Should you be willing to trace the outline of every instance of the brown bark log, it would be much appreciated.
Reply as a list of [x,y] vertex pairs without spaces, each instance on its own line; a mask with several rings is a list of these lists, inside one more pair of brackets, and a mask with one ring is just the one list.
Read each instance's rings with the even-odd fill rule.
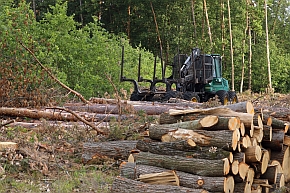
[[285,134],[283,130],[274,130],[273,128],[272,133],[272,137],[271,141],[262,140],[262,145],[264,148],[268,148],[274,151],[281,151],[283,147],[284,136]]
[[271,184],[270,186],[267,179],[254,179],[253,184],[253,185],[256,184],[261,186],[262,188],[262,193],[269,193],[270,188],[272,188]]
[[137,165],[139,164],[155,166],[170,169],[182,171],[198,175],[205,176],[215,177],[219,176],[223,176],[228,174],[230,169],[230,165],[228,160],[227,158],[220,160],[208,160],[204,159],[186,158],[178,156],[159,155],[146,152],[141,152],[139,153],[133,154],[134,159]]
[[252,146],[248,147],[245,151],[246,164],[247,163],[257,162],[261,160],[262,153],[261,151],[261,147],[259,146]]
[[231,151],[236,149],[238,141],[240,137],[240,134],[238,128],[234,131],[229,130],[211,131],[199,130],[191,131],[193,130],[176,129],[178,130],[172,129],[170,130],[169,128],[165,129],[155,129],[149,128],[149,136],[150,138],[164,141],[169,141],[191,139],[199,146],[203,147],[206,146],[211,146],[221,148],[228,151]]
[[218,107],[220,108],[201,109],[195,109],[179,110],[171,109],[169,110],[169,114],[173,116],[180,115],[185,115],[194,113],[203,114],[220,116],[229,117],[239,117],[241,121],[242,122],[243,122],[246,128],[252,128],[253,126],[253,119],[254,115],[253,114],[237,112],[233,111],[230,109],[223,107]]
[[9,116],[22,117],[26,117],[34,119],[39,119],[43,118],[49,120],[68,121],[81,121],[87,125],[88,125],[94,129],[99,133],[101,134],[105,134],[106,132],[97,127],[92,123],[90,122],[84,117],[70,110],[62,109],[65,111],[69,111],[69,113],[65,113],[62,111],[48,111],[38,110],[34,109],[34,110],[22,108],[11,108],[1,107],[0,110],[0,115]]
[[262,141],[263,137],[263,127],[260,127],[254,126],[253,137],[256,138],[258,143],[260,143]]
[[[203,189],[207,190],[211,192],[230,192],[231,186],[225,184],[232,184],[234,183],[232,177],[228,176],[229,177],[209,177],[191,174],[186,172],[178,171],[176,171],[176,173],[179,178],[180,186],[196,189]],[[127,164],[122,164],[120,168],[121,174],[121,176],[126,177],[129,175],[124,176],[123,174],[133,173],[128,176],[131,177],[135,177],[129,179],[135,179],[141,174],[146,174],[151,173],[168,171],[167,169],[159,167],[139,164],[137,165],[134,163],[125,163]]]
[[290,182],[290,147],[288,146],[285,150],[283,158],[282,167],[285,180],[285,182]]
[[241,102],[233,104],[227,105],[226,108],[228,108],[232,110],[237,112],[241,112],[245,113],[254,114],[255,112],[253,105],[250,101],[244,101],[246,102]]
[[177,123],[169,124],[158,125],[154,124],[150,126],[151,128],[151,130],[160,129],[165,129],[169,128],[170,129],[174,128],[178,129],[179,128],[183,129],[196,130],[205,129],[209,129],[214,125],[218,123],[218,121],[219,121],[217,116],[208,115],[208,116],[203,117],[203,118],[192,121],[181,122]]
[[162,185],[166,185],[179,186],[179,179],[174,170],[169,170],[167,171],[161,172],[157,172],[146,174],[141,174],[137,179],[138,181],[150,184]]
[[[47,126],[50,127],[54,127],[71,128],[75,127],[80,128],[87,128],[88,126],[82,122],[76,122],[58,121],[36,121],[32,122],[14,122],[9,124],[8,123],[9,127],[22,127],[28,129],[36,129],[40,130],[44,128],[43,127]],[[110,126],[108,122],[94,122],[94,124],[96,127],[103,128],[110,128]]]
[[273,129],[280,129],[285,131],[286,133],[287,131],[289,126],[286,122],[286,121],[273,117],[272,113],[271,115],[264,115],[264,116],[266,119],[268,124],[266,125],[271,125]]
[[269,164],[270,159],[270,155],[268,150],[264,149],[262,149],[262,153],[261,166],[261,174],[264,174],[266,172],[268,164]]
[[166,142],[146,142],[142,140],[139,140],[136,145],[136,148],[144,152],[149,152],[155,154],[164,155],[179,156],[196,158],[201,159],[210,159],[208,160],[217,159],[230,158],[232,153],[228,151],[222,150],[221,148],[207,147],[190,146],[190,145],[186,142],[191,140],[188,140],[184,141]]
[[264,125],[263,128],[263,139],[261,140],[267,141],[271,141],[272,139],[272,126]]
[[261,179],[267,179],[270,185],[271,184],[275,184],[277,179],[277,166],[275,165],[269,165],[265,173],[260,176]]
[[18,144],[14,142],[0,142],[0,151],[3,151],[9,149],[17,150],[18,148]]
[[290,115],[289,111],[285,110],[287,111],[283,111],[279,110],[280,111],[275,111],[270,114],[271,116],[275,118],[283,121],[288,121],[289,123],[290,119]]
[[251,185],[249,183],[245,182],[240,182],[242,183],[235,183],[234,192],[237,193],[251,193]]
[[130,154],[132,149],[133,150],[137,148],[136,147],[137,141],[112,141],[108,142],[90,143],[84,143],[83,146],[82,162],[88,164],[98,162],[103,162],[103,160],[110,159],[114,159],[118,160],[119,159],[123,159],[123,160],[127,159]]
[[88,112],[92,113],[105,114],[119,114],[120,112],[124,112],[124,111],[133,113],[140,112],[140,111],[144,112],[148,115],[159,115],[165,112],[170,111],[168,110],[173,108],[182,109],[188,109],[188,107],[187,106],[183,106],[173,107],[169,105],[154,105],[150,105],[147,103],[142,103],[137,105],[127,104],[97,104],[82,106],[66,106],[66,108],[67,108],[74,111]]
[[254,126],[258,126],[259,128],[263,128],[263,122],[261,117],[260,114],[255,114],[253,120],[253,122]]
[[276,181],[276,185],[275,183],[277,189],[281,188],[285,186],[285,178],[283,173],[277,173]]
[[178,192],[183,193],[181,192],[188,193],[207,193],[208,191],[201,189],[195,189],[183,187],[167,185],[155,185],[149,184],[126,178],[120,177],[116,177],[111,187],[111,193],[153,193],[158,192],[163,193]]

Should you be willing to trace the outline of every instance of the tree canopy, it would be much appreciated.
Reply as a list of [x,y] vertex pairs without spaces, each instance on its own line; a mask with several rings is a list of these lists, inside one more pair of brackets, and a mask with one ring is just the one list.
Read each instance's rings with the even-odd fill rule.
[[[199,47],[204,53],[220,53],[223,57],[223,76],[230,80],[232,70],[230,53],[229,20],[231,20],[231,26],[233,37],[233,57],[235,72],[235,88],[240,88],[240,82],[244,80],[242,91],[250,88],[254,92],[264,91],[268,86],[267,78],[266,43],[264,1],[258,0],[231,1],[229,6],[225,0],[218,1],[208,0],[181,0],[177,1],[161,0],[143,1],[135,0],[118,1],[74,0],[68,1],[54,0],[42,1],[38,0],[16,1],[1,1],[0,8],[0,33],[1,59],[0,80],[7,90],[13,90],[13,92],[5,92],[0,97],[4,98],[11,95],[25,98],[30,97],[22,94],[19,90],[30,92],[31,96],[39,92],[47,91],[56,87],[20,43],[26,45],[44,65],[54,73],[61,81],[82,94],[87,98],[94,96],[102,96],[107,93],[113,94],[114,90],[111,81],[116,85],[117,89],[124,88],[128,93],[133,86],[129,83],[120,83],[121,46],[125,46],[125,76],[136,79],[139,53],[142,55],[142,77],[151,79],[153,72],[154,56],[162,57],[163,61],[168,64],[172,62],[172,58],[178,51],[189,54],[194,47]],[[290,29],[289,16],[289,0],[271,0],[267,1],[268,17],[270,56],[273,86],[276,92],[286,93],[290,91],[289,78],[290,65],[289,38],[288,33]],[[48,101],[52,92],[48,92],[43,102]],[[249,50],[249,38],[251,43],[252,57]],[[158,76],[160,76],[160,64],[158,64]],[[244,68],[245,76],[244,79],[241,73]],[[230,10],[231,19],[227,17]],[[246,83],[250,82],[251,87]]]

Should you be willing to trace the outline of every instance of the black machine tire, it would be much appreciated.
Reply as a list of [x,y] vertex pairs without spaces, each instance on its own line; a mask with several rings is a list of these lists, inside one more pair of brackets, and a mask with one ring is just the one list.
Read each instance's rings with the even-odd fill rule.
[[238,102],[238,98],[235,91],[228,91],[229,99],[231,104],[239,103]]
[[140,96],[138,93],[134,92],[133,92],[130,97],[130,100],[133,101],[151,101],[153,97],[154,96],[149,94],[145,96]]
[[216,94],[218,97],[218,98],[222,105],[227,105],[229,101],[229,95],[227,91],[223,90],[220,90],[216,92]]
[[200,98],[196,93],[190,92],[185,92],[183,96],[183,99],[194,102],[200,102]]
[[163,100],[167,101],[168,100],[171,98],[176,98],[176,92],[174,91],[169,91],[164,95]]
[[139,95],[137,94],[139,93],[133,92],[130,97],[130,100],[133,101],[141,101],[143,97]]

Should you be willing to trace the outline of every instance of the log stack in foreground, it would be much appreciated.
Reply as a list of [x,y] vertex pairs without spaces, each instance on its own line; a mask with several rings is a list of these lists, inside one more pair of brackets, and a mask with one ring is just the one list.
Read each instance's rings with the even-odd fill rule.
[[160,115],[160,124],[150,126],[148,138],[140,141],[136,142],[136,149],[128,156],[128,160],[122,163],[120,167],[121,177],[116,178],[112,186],[112,192],[155,192],[155,190],[163,190],[160,192],[224,192],[229,193],[236,192],[269,192],[282,187],[290,181],[290,157],[288,124],[282,120],[274,119],[270,116],[263,114],[263,112],[255,113],[250,102],[244,102],[223,107],[206,109],[170,110],[166,113]]

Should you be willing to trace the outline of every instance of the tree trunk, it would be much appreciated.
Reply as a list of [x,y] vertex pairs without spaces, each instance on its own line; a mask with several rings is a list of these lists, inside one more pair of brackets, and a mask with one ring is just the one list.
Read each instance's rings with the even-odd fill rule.
[[149,184],[126,178],[120,177],[116,177],[111,187],[111,192],[114,193],[153,193],[157,192],[164,193],[170,192],[191,193],[207,193],[208,191],[201,189],[195,189],[177,186],[165,185],[155,185]]
[[180,110],[170,109],[169,112],[170,115],[175,115],[173,116],[179,115],[188,116],[186,115],[194,113],[199,114],[214,115],[218,116],[231,117],[239,117],[241,121],[242,122],[243,122],[246,128],[252,128],[253,126],[253,116],[255,115],[248,113],[236,112],[232,110],[225,107],[216,107],[218,108],[202,109],[194,109]]
[[220,160],[208,160],[204,159],[186,158],[178,156],[159,155],[146,152],[142,152],[138,153],[132,154],[137,165],[139,164],[148,165],[166,168],[166,169],[177,170],[194,174],[204,176],[214,177],[218,177],[223,176],[228,174],[230,169],[230,165],[228,160],[227,158]]
[[164,129],[155,129],[149,128],[149,136],[151,139],[162,140],[163,142],[167,142],[179,140],[192,139],[197,145],[202,147],[207,146],[211,146],[221,148],[228,151],[231,151],[236,149],[240,135],[239,130],[237,129],[233,131],[229,130],[211,131],[199,130],[191,131],[193,130],[177,129],[172,129],[168,128]]
[[267,13],[267,0],[264,1],[265,11],[265,22],[266,38],[266,45],[267,59],[268,75],[268,83],[269,91],[267,92],[272,93],[274,92],[272,86],[271,74],[270,59],[269,43],[268,30],[268,21],[267,16],[268,18]]
[[[180,187],[181,186],[196,189],[203,189],[207,190],[211,192],[231,192],[232,187],[227,184],[234,184],[233,179],[231,176],[225,177],[209,177],[191,174],[186,172],[178,171],[176,171],[176,173],[179,178]],[[141,164],[136,165],[135,163],[124,163],[126,164],[122,164],[120,168],[121,176],[125,177],[129,177],[130,179],[134,179],[138,178],[139,175],[144,174],[146,174],[169,171],[168,170],[160,167],[145,165],[139,165]],[[130,173],[132,174],[128,175],[126,175]]]
[[112,141],[108,142],[90,143],[84,143],[83,146],[82,162],[88,164],[96,162],[103,162],[103,160],[111,159],[115,159],[116,160],[121,159],[126,160],[130,154],[132,149],[133,150],[137,148],[136,147],[137,141]]
[[[142,140],[139,140],[136,146],[140,151],[154,153],[152,154],[166,155],[177,156],[181,156],[189,158],[189,157],[201,159],[206,159],[213,160],[217,159],[230,158],[232,155],[232,153],[228,151],[222,150],[221,148],[207,147],[193,147],[188,145],[186,141],[166,142],[146,142]],[[183,151],[182,147],[184,147]],[[175,148],[177,147],[178,149]]]
[[234,58],[233,49],[233,42],[231,21],[231,17],[230,12],[231,12],[230,7],[230,2],[229,0],[227,1],[228,7],[228,18],[229,26],[230,44],[231,60],[231,69],[232,67],[231,74],[231,83],[232,85],[231,90],[235,91],[233,90],[235,90],[234,85],[235,78],[234,77],[235,73],[234,75],[234,60],[233,56]]

